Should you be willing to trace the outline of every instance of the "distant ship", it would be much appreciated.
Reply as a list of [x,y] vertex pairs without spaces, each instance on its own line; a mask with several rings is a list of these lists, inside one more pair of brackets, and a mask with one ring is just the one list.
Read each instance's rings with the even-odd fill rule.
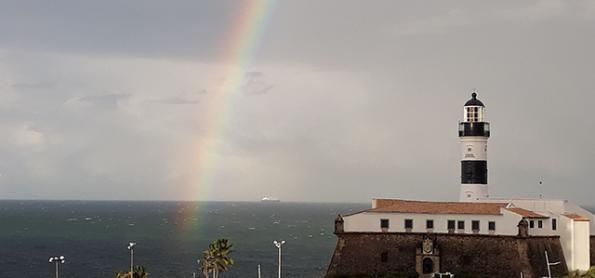
[[279,203],[280,201],[280,199],[272,197],[263,197],[261,200],[261,202],[266,203]]

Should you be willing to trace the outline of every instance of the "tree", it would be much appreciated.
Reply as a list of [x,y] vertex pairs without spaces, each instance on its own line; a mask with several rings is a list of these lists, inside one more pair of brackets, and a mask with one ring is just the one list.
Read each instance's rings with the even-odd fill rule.
[[213,273],[215,268],[214,260],[214,256],[211,252],[210,248],[202,252],[203,256],[201,261],[200,268],[201,271],[206,278],[209,278],[210,273]]
[[217,239],[210,244],[207,250],[203,251],[203,256],[201,264],[201,270],[205,277],[209,278],[209,273],[212,278],[219,278],[219,273],[228,271],[229,269],[234,263],[233,259],[231,258],[231,254],[233,251],[233,245],[226,239]]
[[[136,265],[138,266],[134,266],[132,276],[132,278],[147,278],[149,274],[150,273],[147,273],[145,268],[144,266]],[[115,278],[130,278],[130,271],[121,271],[117,273],[116,274]]]

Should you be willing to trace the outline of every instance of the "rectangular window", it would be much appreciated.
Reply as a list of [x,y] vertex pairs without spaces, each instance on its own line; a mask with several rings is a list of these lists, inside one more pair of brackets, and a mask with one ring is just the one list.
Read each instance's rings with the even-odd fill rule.
[[557,219],[552,219],[552,230],[556,230],[557,228]]
[[489,221],[488,226],[489,231],[495,231],[496,229],[496,222],[494,221]]
[[460,230],[464,230],[465,228],[465,222],[463,221],[458,221],[457,224],[457,228]]
[[534,221],[532,220],[529,221],[529,226],[530,228],[534,228]]
[[388,229],[389,227],[389,219],[381,219],[380,221],[380,225],[382,229]]
[[538,220],[538,228],[541,228],[539,229],[543,228],[543,221],[542,220]]
[[447,229],[450,230],[454,230],[455,228],[455,220],[448,220],[447,225]]
[[480,229],[480,221],[476,220],[473,220],[472,223],[472,230],[475,231],[479,231]]
[[405,229],[412,229],[413,227],[413,220],[411,219],[405,219],[404,226],[405,224]]
[[434,228],[434,224],[433,220],[426,220],[426,229],[432,229]]

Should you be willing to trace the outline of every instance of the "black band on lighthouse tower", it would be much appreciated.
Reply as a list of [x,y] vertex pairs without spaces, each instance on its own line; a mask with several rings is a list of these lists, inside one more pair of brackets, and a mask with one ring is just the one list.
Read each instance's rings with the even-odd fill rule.
[[488,177],[487,172],[487,161],[461,161],[461,184],[487,184]]

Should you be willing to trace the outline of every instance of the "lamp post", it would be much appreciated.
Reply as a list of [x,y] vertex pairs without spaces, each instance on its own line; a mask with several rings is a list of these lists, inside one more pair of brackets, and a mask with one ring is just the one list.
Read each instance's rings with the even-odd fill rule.
[[285,241],[279,241],[281,242],[275,241],[273,241],[274,245],[277,247],[279,252],[278,253],[278,278],[281,278],[281,263],[282,245],[285,244]]
[[58,278],[59,276],[59,272],[58,267],[59,263],[65,263],[65,257],[63,256],[54,256],[49,258],[49,263],[55,263],[55,277]]
[[134,246],[137,244],[133,242],[129,242],[128,247],[127,247],[130,251],[130,278],[134,277],[133,276],[133,262]]

